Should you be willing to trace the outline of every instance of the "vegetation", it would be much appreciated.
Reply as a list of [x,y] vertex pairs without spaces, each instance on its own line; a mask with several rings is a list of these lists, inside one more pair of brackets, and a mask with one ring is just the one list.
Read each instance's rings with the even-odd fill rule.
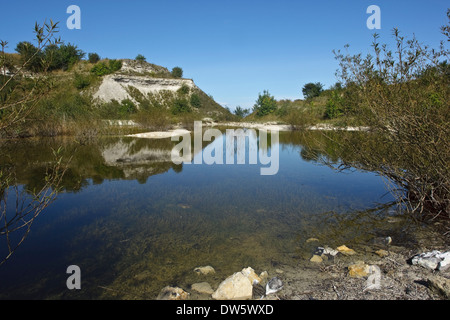
[[268,90],[264,90],[263,94],[259,94],[258,98],[253,108],[254,113],[255,112],[257,116],[264,116],[273,113],[277,108],[277,104],[275,98],[271,96]]
[[234,113],[237,117],[241,118],[245,118],[246,116],[250,114],[250,110],[248,109],[244,109],[239,106],[238,105],[235,109]]
[[319,82],[315,83],[306,83],[302,89],[303,96],[307,99],[311,99],[320,96],[320,95],[323,91],[323,84],[322,84]]
[[181,67],[175,67],[173,68],[171,73],[174,78],[182,78],[183,76],[183,71]]
[[93,64],[95,64],[101,60],[99,55],[96,53],[89,53],[88,56],[88,61]]
[[105,61],[97,63],[91,70],[91,72],[98,76],[102,76],[110,74],[115,72],[121,69],[122,65],[122,63],[120,60],[116,60],[112,59],[114,60],[108,60],[106,63]]
[[138,54],[135,59],[137,61],[141,63],[144,62],[146,62],[146,60],[145,56],[141,55],[143,54]]

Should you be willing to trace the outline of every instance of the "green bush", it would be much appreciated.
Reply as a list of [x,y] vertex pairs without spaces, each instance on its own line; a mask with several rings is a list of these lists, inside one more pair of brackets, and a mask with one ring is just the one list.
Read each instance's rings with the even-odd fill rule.
[[88,59],[90,63],[95,64],[99,62],[100,60],[100,56],[96,53],[89,53],[88,55]]
[[253,111],[256,111],[256,115],[259,116],[264,116],[274,112],[277,108],[277,104],[275,98],[269,94],[270,93],[266,90],[265,89],[263,95],[259,94],[257,101],[253,108]]
[[344,114],[343,101],[342,97],[338,91],[334,91],[331,93],[331,97],[327,102],[325,110],[325,118],[329,119],[333,119],[338,117]]
[[183,84],[177,91],[178,93],[182,95],[186,95],[189,94],[190,90],[190,88],[185,84]]
[[89,86],[91,82],[90,81],[89,77],[82,75],[78,74],[75,74],[74,81],[74,85],[77,89],[81,90]]
[[191,112],[191,109],[187,100],[185,99],[176,99],[173,103],[172,109],[171,110],[174,115]]
[[197,108],[201,107],[201,102],[200,98],[198,94],[194,93],[195,94],[192,94],[190,98],[190,102],[191,106]]
[[117,71],[121,69],[123,63],[119,60],[109,60],[108,63],[102,62],[97,63],[91,70],[91,72],[98,76],[103,76]]
[[182,68],[179,67],[175,67],[173,68],[171,73],[173,77],[178,78],[182,78],[183,76],[183,72]]

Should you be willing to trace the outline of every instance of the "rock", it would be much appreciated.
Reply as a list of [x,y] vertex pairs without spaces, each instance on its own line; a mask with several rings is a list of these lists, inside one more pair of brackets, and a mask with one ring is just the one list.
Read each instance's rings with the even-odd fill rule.
[[246,300],[252,298],[252,291],[253,289],[252,284],[248,277],[241,272],[236,272],[231,276],[226,279],[221,283],[216,291],[212,294],[212,298],[216,300]]
[[272,293],[276,293],[277,292],[283,288],[283,284],[281,280],[279,279],[280,278],[274,277],[267,283],[266,288],[266,295],[268,295]]
[[182,289],[177,287],[172,287],[168,286],[164,288],[163,288],[157,298],[157,300],[185,300],[188,298],[189,294]]
[[435,250],[433,251],[419,254],[415,256],[410,260],[413,265],[419,265],[428,269],[433,270],[438,270],[443,271],[447,270],[450,266],[450,252],[441,253],[440,251]]
[[320,240],[316,238],[310,238],[306,240],[306,243],[314,242],[318,242]]
[[275,269],[275,272],[279,274],[283,274],[285,272],[283,270],[279,269]]
[[204,266],[202,267],[198,267],[194,269],[194,273],[195,272],[200,275],[214,274],[215,273],[215,269],[213,267],[209,266]]
[[321,256],[317,255],[313,255],[311,259],[310,260],[310,261],[315,263],[319,263],[323,262],[323,260]]
[[366,285],[364,291],[373,290],[377,290],[381,289],[381,271],[379,267],[375,265],[370,265],[368,269],[368,273],[370,274],[366,282]]
[[249,279],[252,285],[257,284],[261,282],[261,279],[255,272],[251,267],[247,267],[249,268],[245,268],[240,272]]
[[389,252],[385,250],[381,249],[379,251],[378,249],[375,253],[379,256],[383,258],[384,257],[388,256],[389,254]]
[[199,292],[199,293],[208,294],[210,295],[214,293],[214,291],[209,283],[205,282],[200,282],[202,283],[196,283],[191,285],[192,290]]
[[329,247],[324,247],[323,254],[333,256],[333,257],[337,255],[340,252]]
[[370,270],[370,266],[361,261],[358,261],[357,263],[348,267],[350,277],[359,278],[365,277],[369,275]]
[[357,253],[352,249],[351,249],[344,245],[343,245],[339,247],[338,246],[337,251],[345,255],[353,255]]
[[427,279],[428,287],[433,291],[447,299],[450,299],[450,280],[446,278],[439,276],[434,276]]
[[268,273],[267,271],[263,271],[259,276],[261,280],[261,282],[263,282],[267,280],[268,278]]

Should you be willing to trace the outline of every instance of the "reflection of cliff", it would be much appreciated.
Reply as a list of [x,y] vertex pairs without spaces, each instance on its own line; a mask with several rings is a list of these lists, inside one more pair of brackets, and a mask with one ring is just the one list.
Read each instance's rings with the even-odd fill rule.
[[[145,182],[149,176],[165,172],[174,167],[174,165],[171,160],[171,151],[173,146],[170,140],[156,141],[152,141],[140,139],[132,140],[124,140],[122,139],[101,148],[101,154],[104,160],[105,166],[115,167],[123,172],[123,179],[135,179],[141,182]],[[177,168],[176,172],[181,172],[180,168]]]
[[8,168],[14,172],[18,184],[24,185],[26,190],[38,190],[42,187],[46,173],[54,159],[52,150],[62,147],[63,151],[62,156],[64,162],[72,158],[63,177],[61,186],[65,191],[76,192],[90,184],[90,179],[95,184],[101,184],[105,180],[118,180],[122,179],[133,180],[145,183],[150,176],[166,172],[172,169],[176,172],[182,172],[182,165],[176,165],[172,163],[170,153],[174,143],[167,139],[154,140],[125,138],[105,138],[99,140],[95,143],[87,145],[79,145],[72,140],[62,139],[51,139],[8,141],[2,144],[0,158],[0,168]]

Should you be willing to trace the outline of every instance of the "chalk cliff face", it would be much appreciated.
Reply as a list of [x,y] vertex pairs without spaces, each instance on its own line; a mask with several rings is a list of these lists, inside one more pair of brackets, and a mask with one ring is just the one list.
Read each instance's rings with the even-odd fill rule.
[[98,89],[94,94],[94,98],[101,100],[103,102],[109,102],[114,99],[120,102],[125,99],[133,100],[128,93],[128,87],[133,87],[141,92],[144,96],[150,93],[155,93],[164,90],[175,92],[180,89],[183,85],[192,89],[197,88],[192,79],[174,79],[168,69],[157,65],[146,62],[139,62],[125,58],[122,62],[122,68],[116,73],[104,77]]
[[142,94],[146,95],[149,93],[153,93],[164,90],[176,92],[178,90],[184,85],[190,88],[197,88],[192,79],[178,79],[156,78],[149,76],[139,76],[119,74],[111,75],[105,76],[98,90],[94,95],[94,98],[98,99],[104,102],[109,102],[112,100],[116,100],[120,102],[125,99],[130,99],[132,100],[127,90],[129,86],[133,87],[139,90]]

